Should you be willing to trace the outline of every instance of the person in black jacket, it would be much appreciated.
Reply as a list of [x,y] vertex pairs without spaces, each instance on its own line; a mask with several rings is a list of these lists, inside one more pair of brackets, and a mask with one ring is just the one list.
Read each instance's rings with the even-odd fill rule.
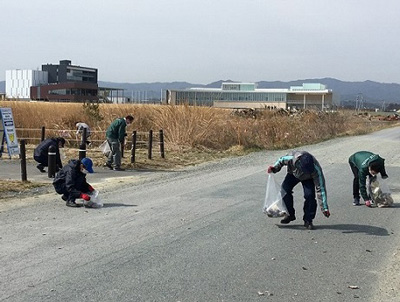
[[41,142],[34,150],[34,157],[35,161],[39,163],[37,166],[40,172],[45,173],[44,167],[48,167],[48,155],[49,149],[52,145],[53,146],[55,147],[56,157],[56,171],[57,171],[62,168],[62,163],[60,155],[60,148],[63,148],[65,143],[65,139],[62,137],[58,137],[54,138],[49,138]]
[[76,198],[81,198],[86,201],[90,201],[90,196],[87,194],[94,191],[94,189],[91,185],[87,183],[86,178],[86,172],[90,173],[94,173],[93,168],[93,161],[89,158],[84,158],[81,160],[72,159],[57,173],[53,182],[53,186],[58,194],[62,194],[62,199],[66,201],[66,205],[70,207],[76,207],[81,206],[75,203]]

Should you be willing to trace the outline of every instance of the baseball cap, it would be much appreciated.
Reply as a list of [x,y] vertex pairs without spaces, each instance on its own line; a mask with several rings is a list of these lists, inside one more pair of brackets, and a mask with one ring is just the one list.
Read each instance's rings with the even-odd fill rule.
[[94,173],[93,167],[93,163],[91,159],[89,158],[83,158],[81,161],[81,162],[85,168],[89,173]]

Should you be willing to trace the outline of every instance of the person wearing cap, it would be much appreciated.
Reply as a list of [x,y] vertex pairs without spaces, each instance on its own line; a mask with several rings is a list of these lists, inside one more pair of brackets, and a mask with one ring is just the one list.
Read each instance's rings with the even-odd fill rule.
[[327,201],[327,194],[324,176],[320,165],[314,156],[305,151],[293,151],[288,154],[279,158],[273,166],[269,166],[267,172],[270,173],[276,173],[280,171],[283,166],[287,166],[287,174],[281,186],[281,190],[282,198],[287,208],[289,215],[280,221],[283,224],[287,224],[296,219],[295,212],[293,205],[293,189],[297,184],[301,182],[303,189],[305,199],[303,208],[304,212],[303,219],[305,227],[310,230],[314,228],[313,221],[316,215],[317,203],[316,199],[318,200],[321,210],[325,217],[329,217],[330,213]]
[[35,161],[39,163],[37,166],[40,172],[44,173],[47,172],[43,169],[48,166],[48,156],[49,148],[53,146],[55,148],[56,158],[56,171],[57,171],[63,167],[60,154],[60,148],[63,148],[65,144],[65,139],[62,137],[58,137],[54,138],[49,138],[41,142],[34,150],[34,157]]
[[125,169],[121,168],[121,152],[120,145],[124,142],[126,134],[126,126],[133,123],[134,118],[132,115],[128,115],[124,118],[118,118],[113,121],[107,129],[106,134],[106,138],[111,150],[108,157],[107,161],[105,164],[108,168],[117,171],[122,171]]
[[86,180],[86,173],[94,173],[93,168],[93,161],[89,158],[83,158],[82,160],[78,160],[74,159],[70,160],[56,175],[53,182],[53,186],[58,194],[62,194],[61,198],[65,201],[67,206],[72,207],[79,207],[80,205],[76,204],[75,201],[77,198],[81,198],[86,201],[90,201],[90,197],[89,194],[95,190]]
[[348,161],[354,177],[353,180],[353,205],[356,206],[360,205],[360,193],[364,200],[366,206],[371,207],[375,206],[367,192],[366,185],[366,180],[380,173],[382,178],[384,179],[388,178],[385,168],[384,162],[385,160],[378,155],[368,151],[360,151],[355,153],[350,156]]

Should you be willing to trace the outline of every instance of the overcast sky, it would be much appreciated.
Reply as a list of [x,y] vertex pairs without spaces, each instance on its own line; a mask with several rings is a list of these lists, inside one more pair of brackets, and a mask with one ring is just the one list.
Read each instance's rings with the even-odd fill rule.
[[5,69],[40,69],[42,64],[58,64],[60,60],[68,59],[75,65],[97,68],[100,81],[139,83],[144,82],[161,82],[184,81],[192,83],[205,84],[220,80],[234,80],[244,82],[273,81],[287,81],[300,79],[330,77],[345,81],[362,81],[369,80],[386,83],[400,83],[400,0],[159,0],[3,0],[0,6],[1,45],[0,50],[0,80],[5,80]]

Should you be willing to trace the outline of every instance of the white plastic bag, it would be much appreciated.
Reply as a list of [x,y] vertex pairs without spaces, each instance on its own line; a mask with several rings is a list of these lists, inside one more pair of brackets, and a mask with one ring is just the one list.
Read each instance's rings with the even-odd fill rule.
[[274,177],[272,173],[269,173],[268,176],[266,192],[265,200],[264,204],[263,211],[268,217],[282,217],[288,215],[288,211],[283,201],[281,196],[280,187],[276,182]]
[[379,174],[375,176],[370,178],[370,179],[367,183],[367,188],[368,192],[371,197],[371,198],[378,207],[389,207],[393,205],[393,199],[391,195],[391,191],[388,185],[386,180],[384,180]]
[[95,190],[89,194],[90,198],[90,200],[88,201],[84,201],[84,205],[85,207],[96,208],[101,208],[103,205],[99,196],[99,191],[97,190]]
[[111,151],[111,149],[107,141],[107,140],[103,142],[99,147],[99,148],[103,154],[107,157],[108,157]]

